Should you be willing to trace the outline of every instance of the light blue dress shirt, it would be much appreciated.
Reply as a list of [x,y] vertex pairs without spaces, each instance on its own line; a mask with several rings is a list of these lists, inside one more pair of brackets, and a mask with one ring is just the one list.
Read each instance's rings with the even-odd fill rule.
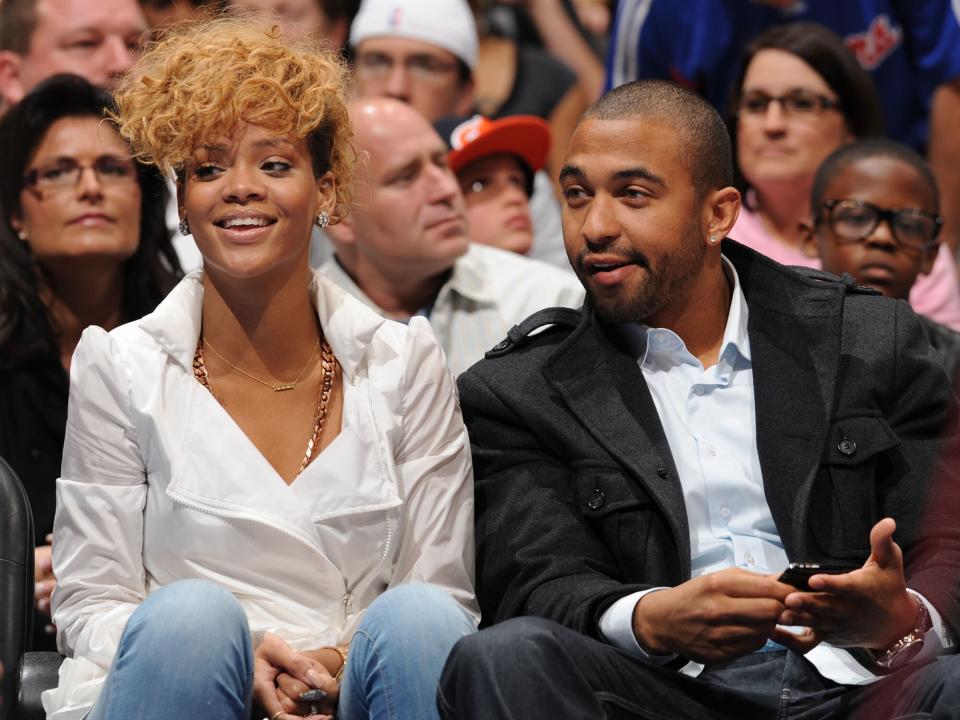
[[[748,328],[748,309],[735,268],[723,257],[725,270],[732,287],[731,301],[717,364],[706,369],[687,349],[682,339],[671,330],[634,324],[620,326],[625,340],[636,356],[661,421],[679,477],[688,518],[692,578],[733,567],[766,574],[781,573],[789,562],[765,497],[757,447],[753,375]],[[614,645],[656,661],[667,662],[674,656],[651,656],[640,647],[632,630],[633,609],[644,594],[663,588],[656,588],[622,597],[602,615],[599,625],[602,635]],[[845,651],[823,643],[806,655],[822,675],[842,684],[863,684],[877,678]],[[934,624],[925,641],[922,657],[938,654],[951,645],[939,614],[920,594]],[[703,665],[690,662],[681,672],[697,676]],[[782,649],[769,641],[765,649]]]

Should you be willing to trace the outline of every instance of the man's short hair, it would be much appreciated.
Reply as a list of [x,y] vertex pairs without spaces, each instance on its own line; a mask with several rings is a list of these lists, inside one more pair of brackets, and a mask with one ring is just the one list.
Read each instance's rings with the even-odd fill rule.
[[29,54],[32,36],[37,25],[36,0],[0,0],[0,51],[9,51],[22,56]]
[[838,173],[861,160],[882,157],[902,162],[914,168],[925,182],[934,204],[934,211],[939,213],[939,191],[937,182],[927,162],[914,150],[900,143],[884,138],[872,138],[857,141],[843,145],[828,156],[821,164],[815,175],[811,192],[811,208],[815,213],[824,200],[827,186]]
[[607,92],[585,112],[583,119],[618,120],[661,119],[675,127],[681,139],[679,146],[683,161],[689,170],[698,196],[703,197],[707,192],[733,185],[733,164],[730,138],[723,120],[714,108],[700,96],[671,82],[662,80],[639,80],[622,85]]

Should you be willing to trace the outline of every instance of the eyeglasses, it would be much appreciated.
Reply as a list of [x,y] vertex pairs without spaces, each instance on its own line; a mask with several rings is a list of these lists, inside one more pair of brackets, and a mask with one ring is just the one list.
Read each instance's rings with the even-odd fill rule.
[[43,191],[52,191],[56,192],[71,189],[78,185],[83,171],[88,168],[93,170],[99,182],[105,185],[125,185],[136,181],[136,168],[131,160],[113,156],[101,156],[89,164],[82,164],[71,158],[63,158],[53,164],[32,169],[24,175],[23,182],[25,187]]
[[[413,80],[429,83],[435,83],[443,81],[444,77],[457,70],[459,66],[457,62],[448,62],[426,54],[416,54],[402,59],[402,64]],[[365,75],[371,79],[383,79],[390,75],[396,62],[393,58],[385,54],[377,52],[367,52],[359,55],[357,62],[358,72]]]
[[830,109],[841,109],[841,102],[811,91],[802,89],[796,89],[782,95],[773,96],[763,92],[751,92],[741,97],[739,104],[739,114],[754,117],[761,116],[767,113],[769,104],[776,101],[787,115],[796,116],[813,116]]
[[[870,236],[876,229],[881,221],[887,222],[896,241],[902,248],[917,251],[932,247],[944,221],[939,215],[913,208],[890,210],[880,208],[870,203],[854,200],[827,200],[820,205],[827,222],[840,244],[860,242]],[[817,222],[822,214],[818,213]]]

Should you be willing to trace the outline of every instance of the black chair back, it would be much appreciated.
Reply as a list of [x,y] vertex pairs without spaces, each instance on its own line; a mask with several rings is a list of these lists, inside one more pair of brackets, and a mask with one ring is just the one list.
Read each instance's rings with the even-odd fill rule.
[[21,657],[27,649],[32,635],[34,588],[34,535],[31,509],[26,493],[15,473],[6,462],[0,459],[0,662],[4,667],[4,674],[0,686],[0,720],[5,720],[16,699],[16,689],[18,665]]

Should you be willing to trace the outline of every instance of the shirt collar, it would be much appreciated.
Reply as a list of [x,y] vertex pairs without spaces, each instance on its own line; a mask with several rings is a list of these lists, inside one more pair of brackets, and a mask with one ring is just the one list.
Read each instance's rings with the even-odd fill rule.
[[[316,271],[312,272],[310,287],[316,311],[325,336],[347,379],[351,381],[372,338],[386,319],[364,306],[361,302]],[[139,321],[140,328],[153,338],[163,350],[190,372],[201,328],[203,291],[202,268],[187,274],[183,279],[152,312]]]
[[[621,331],[628,345],[637,357],[641,367],[670,366],[686,362],[695,364],[696,360],[686,348],[681,338],[672,331],[665,328],[654,328],[638,323],[626,323],[621,326]],[[721,256],[726,277],[732,284],[731,300],[717,365],[723,373],[734,367],[738,358],[750,364],[751,355],[748,331],[748,308],[735,267],[725,256]]]

